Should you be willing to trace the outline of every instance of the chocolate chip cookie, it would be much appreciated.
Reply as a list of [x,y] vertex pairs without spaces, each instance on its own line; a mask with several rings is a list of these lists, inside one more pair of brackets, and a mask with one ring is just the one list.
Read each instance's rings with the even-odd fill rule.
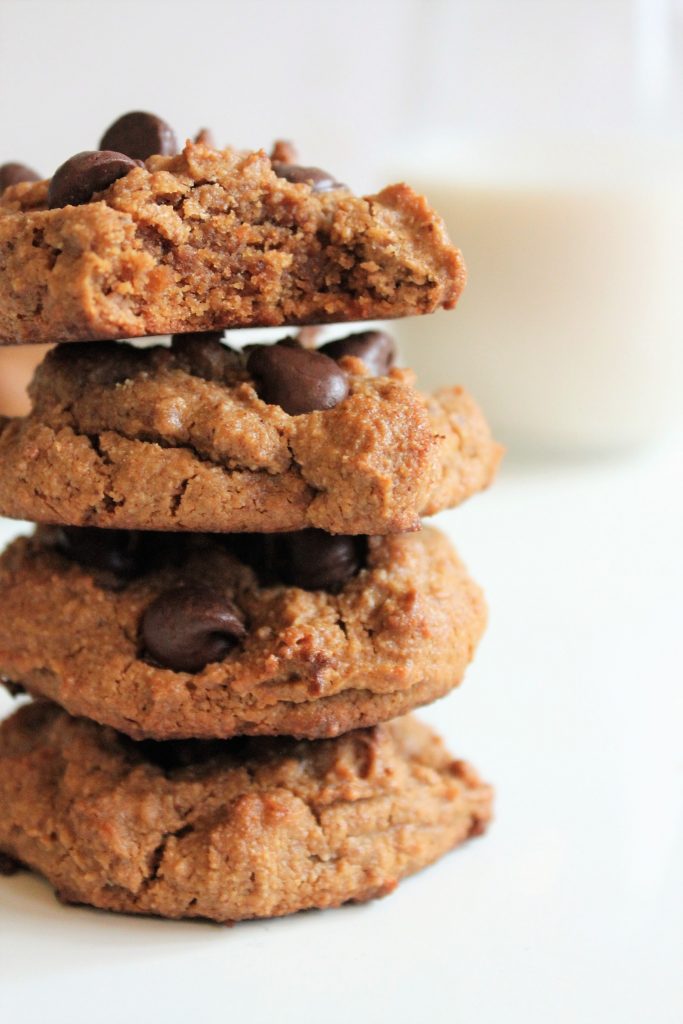
[[[238,353],[214,336],[177,336],[170,347],[140,348],[113,342],[60,346],[51,351],[38,369],[30,389],[34,409],[25,419],[0,419],[0,514],[41,522],[147,530],[240,531],[290,531],[314,526],[333,533],[382,534],[418,528],[420,517],[453,506],[490,483],[502,454],[474,401],[460,388],[443,389],[430,398],[415,390],[410,372],[391,367],[390,342],[379,331],[338,339],[313,352],[292,339]],[[385,342],[368,341],[368,334],[383,336]]]
[[238,734],[287,734],[298,737],[328,737],[391,718],[447,693],[461,680],[485,626],[486,609],[481,592],[468,575],[446,538],[436,530],[386,537],[331,536],[315,530],[283,535],[176,535],[43,527],[33,537],[17,539],[0,559],[0,678],[63,705],[69,711],[114,727],[135,738],[228,737]]
[[[73,341],[130,337],[230,327],[339,322],[407,316],[455,306],[466,277],[461,255],[448,240],[443,223],[423,198],[403,184],[392,185],[376,195],[359,198],[323,170],[270,159],[263,151],[242,152],[190,142],[176,155],[174,133],[151,115],[136,111],[109,128],[97,149],[75,154],[46,181],[33,181],[34,173],[20,164],[6,165],[1,180],[5,185],[0,201],[0,343]],[[153,145],[160,152],[141,158]]]
[[481,834],[491,816],[492,791],[466,763],[452,759],[435,733],[411,717],[330,740],[296,742],[287,738],[214,742],[136,743],[90,721],[72,718],[50,703],[26,705],[0,726],[0,851],[47,877],[62,900],[122,912],[211,919],[221,922],[280,916],[304,909],[336,907],[348,901],[365,901],[392,892],[400,879],[428,865],[469,836]]

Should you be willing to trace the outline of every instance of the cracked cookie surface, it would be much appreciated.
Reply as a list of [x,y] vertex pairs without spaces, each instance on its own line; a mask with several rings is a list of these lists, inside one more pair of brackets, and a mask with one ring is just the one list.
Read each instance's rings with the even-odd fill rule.
[[189,143],[178,156],[154,156],[82,205],[46,210],[49,181],[9,186],[0,199],[0,344],[120,338],[231,327],[340,322],[408,316],[454,306],[466,280],[462,258],[447,237],[442,221],[423,199],[404,184],[394,185],[373,196],[358,198],[342,187],[323,193],[276,175],[264,151],[247,153]]
[[[247,537],[161,536],[166,546],[157,559],[147,538],[153,567],[124,582],[70,560],[52,545],[50,528],[40,528],[34,537],[16,539],[0,559],[0,677],[64,706],[69,711],[112,726],[136,738],[227,737],[237,734],[285,734],[302,737],[325,737],[392,718],[445,694],[460,682],[485,627],[486,609],[481,591],[471,579],[446,538],[430,527],[413,534],[369,538],[364,566],[335,593],[260,580],[253,568],[237,557]],[[195,672],[175,671],[153,663],[141,644],[141,620],[152,601],[176,587],[206,585],[239,608],[247,624],[246,637],[219,660]]]
[[26,418],[0,420],[0,514],[41,522],[131,529],[276,532],[316,527],[335,533],[381,534],[416,529],[421,517],[455,505],[491,482],[502,453],[473,399],[461,388],[443,389],[430,398],[415,390],[410,371],[392,369],[387,376],[371,377],[359,359],[347,356],[338,361],[348,375],[349,395],[335,407],[294,416],[260,399],[240,354],[216,340],[178,341],[171,347],[139,348],[117,342],[56,347],[38,368],[30,389],[34,409]]
[[460,842],[483,831],[491,815],[492,791],[465,762],[453,760],[435,733],[411,717],[327,741],[256,740],[205,743],[137,744],[94,722],[73,718],[47,701],[23,707],[0,726],[0,851],[46,876],[64,901],[131,913],[207,918],[222,922],[279,916],[305,909],[336,907],[347,901],[363,901],[391,893],[400,879],[431,863]]

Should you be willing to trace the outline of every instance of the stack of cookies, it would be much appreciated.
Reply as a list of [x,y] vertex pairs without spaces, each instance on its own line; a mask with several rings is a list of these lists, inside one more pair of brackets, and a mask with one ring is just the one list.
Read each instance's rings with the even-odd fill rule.
[[[318,168],[299,166],[290,145],[278,142],[271,154],[216,148],[206,130],[179,152],[170,126],[150,114],[132,113],[108,128],[98,148],[69,158],[47,182],[16,163],[0,169],[0,343],[56,342],[30,384],[31,412],[24,418],[0,419],[0,514],[38,523],[32,535],[15,540],[0,559],[0,676],[10,691],[33,697],[0,726],[0,849],[6,870],[22,865],[43,873],[64,900],[120,911],[231,921],[370,899],[483,829],[491,814],[491,792],[469,765],[448,755],[437,735],[407,713],[458,685],[485,626],[484,599],[445,537],[420,518],[455,505],[490,483],[501,455],[475,402],[459,387],[423,396],[409,370],[395,368],[393,339],[380,329],[349,332],[346,322],[423,314],[454,305],[464,283],[464,265],[426,201],[403,184],[361,199]],[[224,329],[292,325],[270,344],[242,344]],[[170,344],[119,340],[171,334]]]

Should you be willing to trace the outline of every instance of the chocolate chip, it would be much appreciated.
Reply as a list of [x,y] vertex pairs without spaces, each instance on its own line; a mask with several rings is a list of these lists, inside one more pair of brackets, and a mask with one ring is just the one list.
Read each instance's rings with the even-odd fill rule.
[[332,535],[316,528],[301,531],[281,534],[244,534],[222,535],[222,542],[230,553],[255,571],[262,586],[275,586],[283,583],[309,590],[325,590],[335,593],[364,566],[367,552],[367,537]]
[[164,592],[146,609],[141,622],[141,636],[146,652],[160,664],[175,671],[198,672],[208,663],[222,660],[231,648],[247,634],[242,614],[234,603],[212,588],[188,585]]
[[396,354],[395,344],[391,336],[385,332],[377,330],[368,330],[340,339],[328,342],[321,346],[318,350],[337,360],[345,356],[353,356],[363,361],[366,366],[374,376],[385,376],[394,363]]
[[178,151],[177,141],[172,128],[162,119],[148,112],[135,111],[123,115],[112,124],[103,135],[99,148],[103,150],[113,150],[144,161],[152,155],[175,155]]
[[228,345],[224,340],[224,334],[221,330],[207,332],[172,335],[171,349],[177,358],[179,365],[195,376],[211,381],[223,382],[229,379],[230,374],[243,365],[240,353]]
[[45,530],[43,534],[47,541],[66,557],[80,564],[86,569],[110,573],[120,581],[125,581],[133,578],[141,572],[144,560],[142,556],[143,535],[136,531],[117,530],[83,527],[70,527],[63,526],[52,528],[52,532]]
[[310,185],[313,192],[324,192],[347,187],[337,181],[327,172],[317,167],[308,167],[276,160],[270,165],[277,176],[296,184],[303,183]]
[[348,395],[348,381],[346,373],[329,356],[297,346],[272,345],[251,350],[247,362],[247,370],[254,379],[257,393],[264,402],[278,405],[290,415],[298,415],[316,410],[331,409]]
[[358,572],[364,562],[367,543],[366,538],[355,536],[331,535],[319,529],[309,529],[276,536],[277,551],[276,556],[280,576],[285,583],[308,590],[324,590],[335,594]]
[[48,208],[53,209],[71,205],[81,205],[87,203],[94,194],[107,188],[116,180],[126,175],[137,166],[134,160],[120,152],[106,151],[84,151],[73,156],[58,168],[50,183],[48,193]]
[[13,185],[24,182],[35,182],[41,180],[40,176],[30,168],[20,163],[10,162],[0,166],[0,195],[7,188]]
[[300,349],[304,347],[298,338],[298,337],[288,336],[279,340],[274,343],[278,346],[282,346],[295,349]]

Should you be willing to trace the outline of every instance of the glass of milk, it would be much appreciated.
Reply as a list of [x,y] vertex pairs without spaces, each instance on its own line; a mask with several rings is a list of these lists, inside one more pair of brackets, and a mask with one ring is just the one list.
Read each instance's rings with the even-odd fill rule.
[[468,285],[455,311],[395,323],[404,361],[415,369],[424,389],[461,382],[479,399],[500,439],[517,451],[601,452],[632,447],[659,435],[680,418],[683,398],[683,149],[678,143],[641,139],[636,142],[497,140],[450,147],[447,152],[422,150],[418,158],[399,168],[403,177],[426,196],[445,219],[452,241],[462,249],[469,272]]

